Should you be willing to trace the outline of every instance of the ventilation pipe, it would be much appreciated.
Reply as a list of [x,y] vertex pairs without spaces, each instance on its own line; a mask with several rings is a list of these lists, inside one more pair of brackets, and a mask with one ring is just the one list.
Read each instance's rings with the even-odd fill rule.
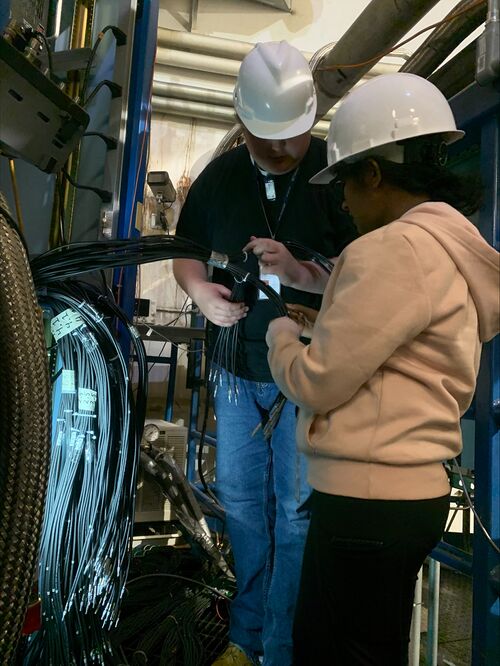
[[414,73],[426,78],[431,74],[461,42],[486,20],[487,6],[487,0],[477,4],[477,0],[463,0],[446,16],[449,18],[459,11],[470,9],[453,20],[442,24],[436,28],[400,69],[400,71]]
[[[378,54],[384,52],[399,41],[439,0],[401,0],[397,2],[387,2],[387,0],[372,0],[363,12],[325,57],[321,61],[315,73],[318,101],[317,118],[321,117],[349,91],[355,83],[373,69],[373,63],[368,61]],[[339,67],[331,71],[324,71],[323,67],[364,63],[357,67]]]

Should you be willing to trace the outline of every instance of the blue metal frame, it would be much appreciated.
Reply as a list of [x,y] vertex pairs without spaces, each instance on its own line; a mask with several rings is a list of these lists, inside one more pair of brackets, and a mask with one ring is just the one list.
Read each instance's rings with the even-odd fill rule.
[[[495,406],[500,400],[500,341],[498,337],[484,346],[475,399],[476,438],[475,443],[475,507],[483,523],[496,544],[500,544],[500,434],[498,421],[495,417]],[[500,193],[499,186],[500,164],[500,92],[492,87],[481,88],[477,84],[473,84],[450,100],[458,125],[466,131],[470,128],[479,129],[481,141],[481,177],[485,189],[484,202],[479,215],[479,230],[489,243],[500,250]],[[473,617],[472,666],[491,666],[498,663],[500,655],[500,600],[492,585],[492,570],[499,564],[500,558],[488,542],[476,522],[474,534],[473,575]],[[454,554],[449,553],[451,563]]]
[[[126,138],[120,196],[120,208],[116,232],[116,238],[131,238],[140,235],[135,228],[135,218],[137,210],[137,202],[143,200],[147,163],[151,108],[150,99],[156,48],[159,7],[158,0],[139,0],[135,26],[131,69]],[[134,309],[137,267],[131,266],[115,272],[114,284],[120,283],[120,304],[130,318],[133,318]],[[123,342],[122,351],[127,359],[129,355],[128,343]]]

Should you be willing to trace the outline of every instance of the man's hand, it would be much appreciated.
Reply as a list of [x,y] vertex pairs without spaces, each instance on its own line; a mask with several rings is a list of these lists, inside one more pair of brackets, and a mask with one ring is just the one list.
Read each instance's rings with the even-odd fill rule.
[[284,244],[269,238],[257,238],[252,235],[250,241],[242,250],[252,252],[259,258],[259,266],[263,272],[278,275],[282,285],[313,293],[323,293],[329,276],[320,266],[311,261],[298,261],[288,250]]
[[283,284],[288,285],[295,283],[298,280],[301,268],[300,264],[282,243],[269,238],[257,238],[251,235],[251,240],[243,249],[243,251],[252,252],[258,257],[260,267],[263,272],[277,275]]
[[233,325],[242,318],[246,316],[248,309],[244,302],[230,302],[231,291],[223,285],[204,281],[201,281],[191,287],[191,296],[193,300],[198,306],[203,314],[208,320],[217,325],[223,327],[228,327]]

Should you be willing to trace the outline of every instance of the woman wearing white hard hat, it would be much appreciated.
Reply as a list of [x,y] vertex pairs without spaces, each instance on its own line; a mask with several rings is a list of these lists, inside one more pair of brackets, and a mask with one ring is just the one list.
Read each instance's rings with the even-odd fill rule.
[[344,188],[344,206],[351,214],[362,236],[344,249],[328,282],[309,346],[300,342],[301,326],[286,317],[274,320],[268,328],[269,360],[273,378],[286,396],[300,406],[297,433],[299,448],[308,455],[309,482],[312,486],[311,516],[294,630],[294,666],[321,664],[345,666],[399,666],[407,663],[409,635],[415,580],[420,566],[441,537],[448,511],[450,487],[443,462],[461,453],[460,419],[473,398],[482,344],[499,332],[499,255],[465,216],[478,208],[477,189],[445,168],[446,146],[461,137],[446,99],[431,83],[414,75],[400,73],[376,77],[349,94],[333,117],[328,138],[329,166],[314,177],[313,182],[340,181]]

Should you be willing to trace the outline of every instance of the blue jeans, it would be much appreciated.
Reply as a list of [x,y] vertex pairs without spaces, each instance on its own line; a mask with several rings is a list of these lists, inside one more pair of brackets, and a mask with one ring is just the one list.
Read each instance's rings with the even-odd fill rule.
[[[226,511],[226,527],[233,550],[238,591],[231,605],[230,640],[242,648],[252,657],[264,654],[264,666],[292,666],[292,628],[305,540],[309,522],[307,512],[297,510],[309,496],[310,489],[306,481],[306,467],[304,457],[296,451],[295,430],[295,406],[287,401],[270,441],[265,441],[261,429],[252,437],[252,432],[272,404],[278,392],[276,385],[236,378],[239,395],[228,397],[228,376],[223,370],[215,392],[215,409],[217,422],[216,477],[217,494]],[[234,390],[234,377],[229,384]]]

